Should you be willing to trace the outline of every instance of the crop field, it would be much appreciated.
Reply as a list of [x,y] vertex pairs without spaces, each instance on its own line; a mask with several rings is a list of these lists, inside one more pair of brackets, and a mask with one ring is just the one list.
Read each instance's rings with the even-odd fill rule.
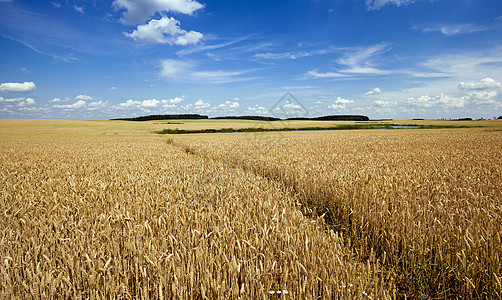
[[[483,128],[453,129],[418,129],[159,135],[153,131],[175,126],[186,129],[211,128],[216,124],[165,124],[161,122],[87,121],[46,121],[0,120],[0,298],[144,298],[167,299],[300,299],[483,298],[502,299],[502,121],[486,121]],[[256,126],[236,122],[217,126],[240,128]]]

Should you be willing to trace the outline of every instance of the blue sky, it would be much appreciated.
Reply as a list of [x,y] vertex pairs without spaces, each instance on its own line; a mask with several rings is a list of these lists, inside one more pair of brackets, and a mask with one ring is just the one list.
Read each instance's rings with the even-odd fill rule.
[[[403,119],[418,118],[492,118],[502,115],[502,0],[343,0],[265,1],[121,0],[100,1],[66,0],[40,1],[0,0],[0,118],[104,119],[156,114],[197,113],[213,116],[234,115],[280,115],[276,108],[288,116],[318,116],[332,114],[362,114],[374,119],[383,118]],[[294,96],[277,103],[288,91]]]

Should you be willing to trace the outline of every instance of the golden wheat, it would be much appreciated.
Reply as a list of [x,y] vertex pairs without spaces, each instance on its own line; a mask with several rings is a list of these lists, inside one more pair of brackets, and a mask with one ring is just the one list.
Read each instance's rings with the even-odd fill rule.
[[375,255],[385,267],[387,275],[396,282],[400,297],[427,298],[502,298],[502,288],[500,281],[502,274],[502,137],[501,131],[487,131],[467,129],[453,130],[412,130],[278,133],[275,140],[266,139],[267,134],[200,136],[185,136],[174,139],[173,144],[190,146],[192,152],[245,169],[290,187],[308,211],[313,210],[313,215],[323,215],[335,231],[344,233],[345,242],[362,262]]
[[389,298],[393,286],[384,278],[376,262],[356,263],[351,249],[344,245],[342,235],[332,230],[326,230],[322,218],[308,218],[299,211],[297,195],[284,184],[210,158],[193,155],[186,149],[157,136],[90,136],[86,134],[72,134],[42,136],[27,132],[18,136],[3,132],[9,138],[0,140],[0,258],[0,294],[2,298],[117,298],[200,299],[269,299],[280,294],[295,299]]

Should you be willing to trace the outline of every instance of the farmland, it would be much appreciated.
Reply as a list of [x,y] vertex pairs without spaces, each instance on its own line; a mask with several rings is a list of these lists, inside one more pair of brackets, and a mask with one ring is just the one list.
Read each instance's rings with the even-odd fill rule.
[[[502,121],[466,122],[486,127],[463,129],[425,129],[203,134],[183,135],[157,135],[155,131],[170,128],[188,129],[274,127],[270,122],[234,121],[230,120],[133,123],[121,121],[76,121],[0,120],[0,214],[0,295],[21,297],[162,298],[218,298],[269,299],[280,294],[292,299],[331,298],[347,299],[414,298],[501,298],[502,208]],[[296,121],[285,126],[319,126],[310,121]],[[403,124],[417,123],[434,124],[430,121],[399,121]],[[326,122],[322,126],[330,126],[344,122]]]

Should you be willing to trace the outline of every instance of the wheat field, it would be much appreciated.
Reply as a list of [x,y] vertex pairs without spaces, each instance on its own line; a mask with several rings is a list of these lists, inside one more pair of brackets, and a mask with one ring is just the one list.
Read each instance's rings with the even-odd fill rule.
[[339,233],[325,228],[322,219],[305,216],[299,211],[296,196],[283,184],[212,159],[196,156],[156,135],[101,135],[82,129],[84,134],[75,135],[73,127],[66,133],[46,131],[32,140],[13,129],[5,132],[0,148],[1,206],[0,227],[0,298],[55,298],[228,299],[268,299],[282,295],[292,299],[333,298],[390,298],[392,290],[376,263],[355,261],[352,251],[345,245]]
[[190,147],[194,153],[225,162],[282,183],[292,188],[306,209],[313,211],[312,216],[322,215],[336,232],[342,232],[346,243],[360,261],[366,261],[375,255],[398,290],[397,297],[428,298],[481,298],[500,299],[502,294],[501,278],[502,274],[502,132],[497,130],[469,129],[446,130],[407,130],[280,133],[273,141],[260,134],[235,136],[221,135],[213,140],[200,136],[190,136],[174,139],[173,143]]
[[3,120],[0,125],[0,298],[244,299],[284,299],[501,298],[502,204],[502,132],[495,129],[467,129],[257,133],[241,134],[207,134],[164,136],[151,133],[153,124],[70,122],[53,123]]

